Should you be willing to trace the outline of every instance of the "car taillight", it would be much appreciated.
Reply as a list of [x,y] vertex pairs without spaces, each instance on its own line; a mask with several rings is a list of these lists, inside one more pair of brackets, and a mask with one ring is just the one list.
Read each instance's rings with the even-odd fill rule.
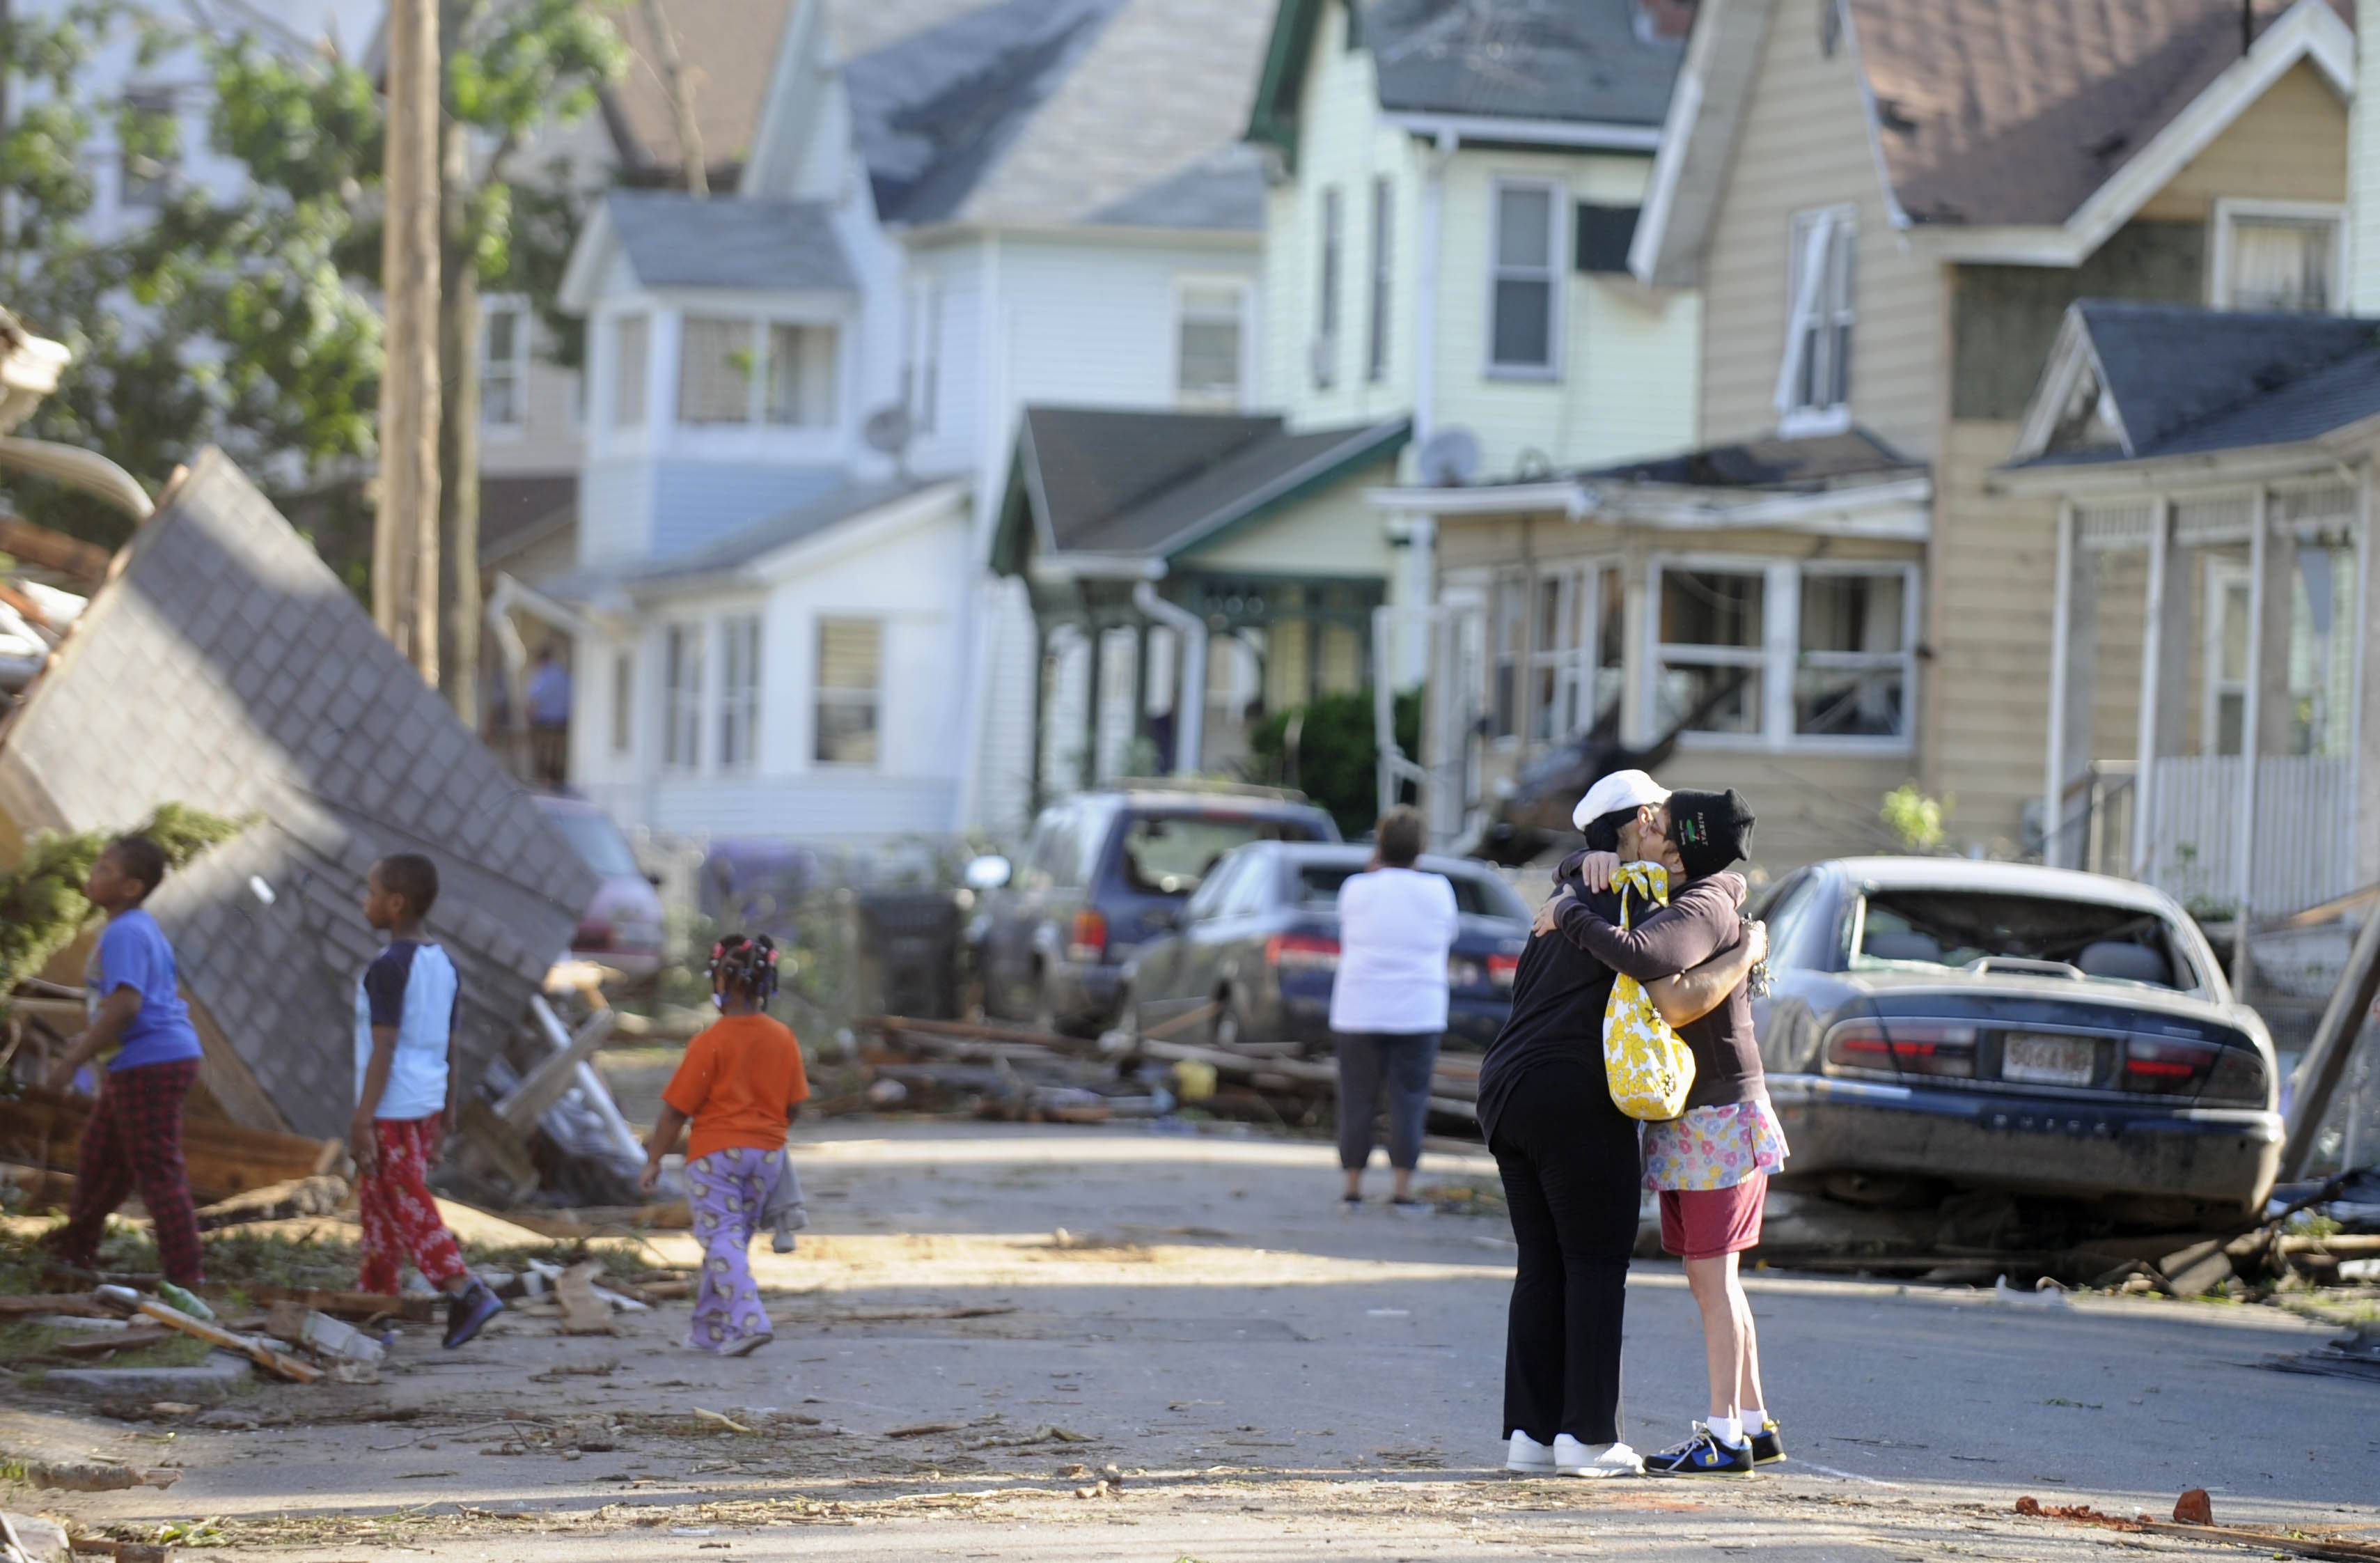
[[1104,959],[1108,933],[1105,917],[1097,910],[1085,909],[1076,911],[1073,919],[1067,958],[1077,963],[1092,963]]
[[1513,987],[1516,979],[1518,957],[1508,955],[1491,955],[1486,963],[1490,984],[1497,989],[1508,991]]
[[574,946],[586,948],[597,948],[607,946],[612,941],[613,931],[610,923],[599,921],[588,921],[580,923],[574,936]]
[[1278,971],[1335,971],[1340,953],[1338,941],[1315,935],[1293,934],[1274,934],[1268,939],[1265,947],[1265,961]]
[[1828,1035],[1823,1051],[1826,1063],[1833,1068],[1877,1072],[1968,1078],[1975,1076],[1976,1031],[1973,1028],[1922,1021],[1856,1020],[1838,1024]]
[[2268,1083],[2261,1057],[2248,1047],[2222,1047],[2215,1068],[2201,1092],[2201,1100],[2262,1106],[2268,1098]]
[[2122,1073],[2122,1090],[2137,1093],[2192,1094],[2202,1078],[2211,1071],[2220,1049],[2210,1044],[2135,1035],[2127,1040]]

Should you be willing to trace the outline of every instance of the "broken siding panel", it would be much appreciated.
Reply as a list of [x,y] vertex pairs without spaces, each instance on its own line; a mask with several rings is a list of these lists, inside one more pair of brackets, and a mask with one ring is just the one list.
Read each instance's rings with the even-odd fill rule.
[[2141,218],[2206,222],[2217,198],[2344,203],[2348,186],[2347,156],[2348,114],[2346,105],[2312,64],[2301,63],[2289,71],[2142,208]]
[[2037,385],[2069,306],[2079,299],[2118,299],[2193,305],[2205,299],[2206,228],[2204,222],[2135,220],[2120,229],[2079,268],[1962,264],[1948,269],[1953,360],[1950,417],[1969,421],[2020,421]]
[[1906,248],[1890,220],[1871,143],[1849,39],[1828,58],[1805,14],[1798,18],[1779,18],[1768,35],[1706,253],[1703,294],[1701,443],[1721,443],[1767,433],[1778,423],[1774,395],[1786,340],[1790,232],[1795,213],[1843,203],[1857,206],[1859,234],[1851,401],[1854,419],[1908,454],[1930,457],[1937,439],[1940,368],[1936,313],[1939,267]]

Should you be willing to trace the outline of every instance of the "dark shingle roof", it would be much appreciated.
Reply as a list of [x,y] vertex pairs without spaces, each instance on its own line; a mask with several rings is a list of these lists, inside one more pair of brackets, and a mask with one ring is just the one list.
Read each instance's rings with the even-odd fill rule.
[[578,482],[576,473],[550,475],[487,475],[480,480],[480,550],[482,562],[497,561],[575,521]]
[[2320,314],[2229,311],[2124,301],[2087,300],[2074,305],[2130,446],[2055,453],[2036,464],[2073,464],[2203,453],[2305,441],[2380,411],[2380,322]]
[[1059,552],[1165,556],[1283,496],[1293,488],[1393,453],[1410,434],[1407,421],[1291,433],[1279,417],[1027,408],[1022,442]]
[[358,893],[373,861],[397,850],[430,853],[444,881],[429,929],[447,947],[463,978],[457,1044],[466,1091],[523,1020],[551,963],[565,952],[596,879],[521,788],[397,653],[322,559],[220,452],[208,450],[135,538],[115,578],[92,599],[54,666],[32,686],[0,746],[7,796],[45,808],[50,818],[15,819],[20,828],[119,831],[170,800],[258,824],[168,878],[148,903],[176,946],[184,989],[237,1056],[208,1067],[248,1074],[291,1130],[319,1138],[343,1133],[354,1102],[354,984],[382,941],[362,920]]
[[615,235],[639,283],[646,287],[715,287],[853,291],[856,278],[824,202],[731,198],[701,199],[677,192],[613,190],[606,199],[606,209]]
[[1261,230],[1264,224],[1264,183],[1261,162],[1253,148],[1236,142],[1177,172],[1150,183],[1092,214],[1091,223],[1145,227]]
[[1740,443],[1710,446],[1670,457],[1617,465],[1580,473],[1585,479],[1721,488],[1821,488],[1846,481],[1924,473],[1925,464],[1907,457],[1865,430],[1854,429],[1837,434],[1794,438],[1774,435]]
[[1684,41],[1639,27],[1639,0],[1375,0],[1361,12],[1361,39],[1375,59],[1380,103],[1388,110],[1658,127],[1665,117]]

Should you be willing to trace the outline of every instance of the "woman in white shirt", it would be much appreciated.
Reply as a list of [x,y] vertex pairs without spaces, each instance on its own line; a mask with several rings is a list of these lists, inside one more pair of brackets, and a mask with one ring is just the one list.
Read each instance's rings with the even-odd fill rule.
[[1449,1014],[1448,959],[1460,922],[1452,885],[1441,875],[1414,870],[1426,833],[1416,811],[1399,806],[1379,818],[1373,867],[1344,881],[1338,897],[1341,953],[1329,1012],[1339,1065],[1339,1145],[1348,1206],[1361,1203],[1361,1177],[1375,1144],[1374,1119],[1382,1083],[1388,1085],[1388,1148],[1393,1174],[1392,1205],[1412,1208],[1411,1181],[1420,1150],[1433,1067]]

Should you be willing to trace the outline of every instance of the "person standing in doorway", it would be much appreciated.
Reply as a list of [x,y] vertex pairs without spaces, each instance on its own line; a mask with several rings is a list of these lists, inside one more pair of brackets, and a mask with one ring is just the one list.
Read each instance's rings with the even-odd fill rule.
[[1342,883],[1338,898],[1341,953],[1329,1009],[1338,1061],[1339,1150],[1345,1180],[1343,1202],[1350,1207],[1361,1204],[1361,1178],[1375,1144],[1375,1113],[1384,1081],[1388,1094],[1388,1149],[1393,1175],[1391,1206],[1415,1208],[1410,1182],[1417,1166],[1433,1069],[1449,1011],[1448,958],[1460,926],[1453,887],[1444,876],[1414,869],[1424,842],[1424,822],[1414,808],[1399,807],[1379,817],[1373,864]]
[[566,780],[568,735],[573,699],[571,676],[550,643],[540,650],[527,690],[530,721],[532,763],[538,783],[557,788]]

